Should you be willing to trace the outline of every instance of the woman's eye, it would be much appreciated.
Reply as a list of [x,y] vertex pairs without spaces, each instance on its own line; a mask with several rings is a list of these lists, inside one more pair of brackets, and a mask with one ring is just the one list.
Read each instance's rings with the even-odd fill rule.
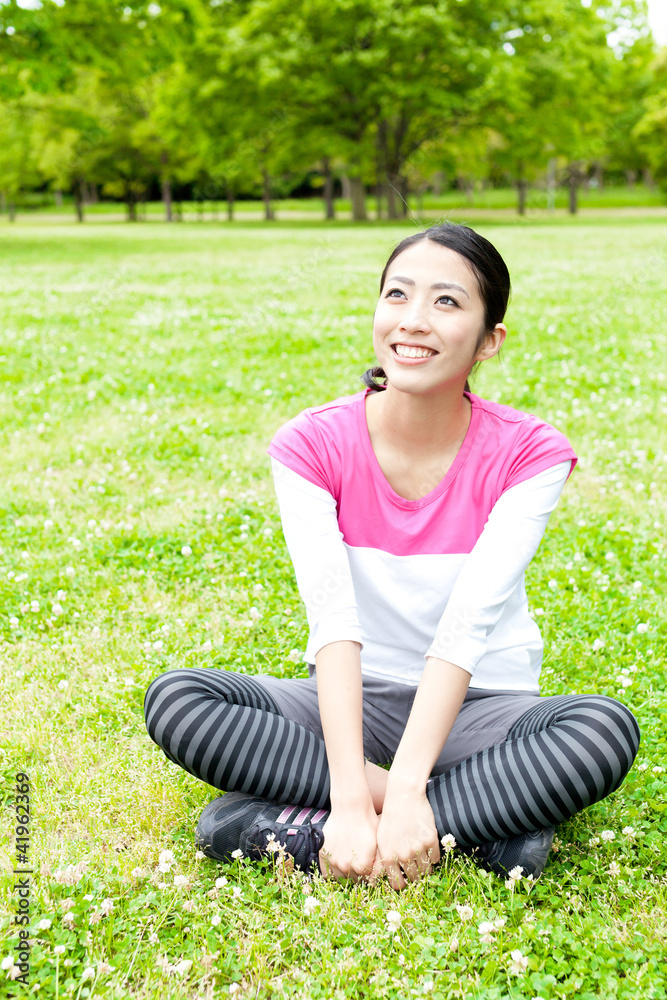
[[400,294],[404,294],[402,290],[397,288],[393,288],[388,291],[386,297],[390,297],[392,296],[394,292],[398,292]]
[[454,299],[447,295],[444,295],[439,297],[438,301],[441,301],[446,300],[448,304],[458,305],[458,303]]

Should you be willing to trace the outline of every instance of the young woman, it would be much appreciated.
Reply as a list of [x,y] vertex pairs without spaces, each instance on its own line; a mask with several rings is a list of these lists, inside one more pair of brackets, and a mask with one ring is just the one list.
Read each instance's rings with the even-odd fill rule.
[[595,695],[541,696],[538,683],[543,649],[539,629],[528,611],[524,575],[577,457],[563,434],[531,415],[479,398],[468,389],[472,367],[497,354],[507,336],[503,320],[511,286],[504,260],[487,240],[464,225],[445,223],[407,237],[393,250],[382,274],[372,340],[379,366],[364,375],[365,390],[306,410],[278,430],[269,448],[284,532],[309,621],[308,679],[282,680],[208,668],[176,669],[157,678],[146,693],[147,730],[169,759],[227,794],[205,807],[195,841],[209,856],[225,860],[236,850],[257,858],[281,843],[297,864],[335,877],[372,879],[384,871],[396,890],[429,871],[440,858],[440,842],[449,834],[484,867],[503,874],[517,866],[536,878],[544,868],[556,824],[617,789],[632,764],[639,745],[639,730],[633,714],[615,699]]

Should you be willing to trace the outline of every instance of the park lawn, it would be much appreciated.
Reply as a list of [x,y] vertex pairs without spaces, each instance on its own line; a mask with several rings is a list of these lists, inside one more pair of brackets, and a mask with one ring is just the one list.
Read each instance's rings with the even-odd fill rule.
[[[31,969],[29,989],[14,983],[15,995],[82,998],[319,997],[558,998],[664,998],[667,992],[665,840],[665,462],[667,315],[665,221],[547,226],[532,222],[481,229],[506,257],[515,283],[503,358],[479,369],[473,391],[542,416],[567,433],[580,458],[527,579],[529,601],[546,637],[543,694],[594,691],[621,698],[638,714],[643,740],[635,766],[618,792],[559,827],[555,853],[536,886],[511,889],[453,851],[435,873],[398,895],[385,884],[344,886],[240,860],[225,866],[195,857],[192,833],[199,813],[215,792],[167,761],[144,732],[141,707],[148,681],[171,666],[217,665],[286,677],[301,675],[307,628],[279,525],[265,448],[276,428],[302,409],[360,389],[359,376],[372,361],[370,330],[380,272],[390,247],[415,226],[127,225],[25,225],[1,228],[3,310],[0,361],[2,459],[0,567],[2,842],[1,957],[17,954],[13,805],[17,773],[30,778],[32,821]],[[488,942],[478,924],[496,921]]]

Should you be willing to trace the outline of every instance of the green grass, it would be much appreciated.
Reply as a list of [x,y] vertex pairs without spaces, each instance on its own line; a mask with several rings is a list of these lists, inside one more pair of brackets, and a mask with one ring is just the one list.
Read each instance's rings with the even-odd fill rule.
[[[504,357],[481,368],[473,388],[480,394],[538,414],[566,432],[581,457],[528,577],[528,594],[547,644],[542,693],[595,691],[622,698],[636,711],[644,737],[635,766],[618,792],[558,828],[558,851],[533,889],[513,892],[454,853],[433,875],[399,895],[388,888],[331,884],[239,861],[227,867],[194,857],[193,827],[212,790],[167,762],[145,733],[141,711],[144,689],[157,673],[178,665],[219,665],[289,677],[303,672],[292,651],[305,649],[306,626],[279,525],[265,448],[275,429],[298,410],[359,389],[358,375],[371,363],[370,329],[379,275],[390,246],[415,227],[224,226],[27,225],[1,228],[3,315],[0,356],[2,462],[0,564],[2,843],[1,956],[16,953],[12,804],[16,773],[28,772],[32,788],[31,986],[1,982],[8,994],[47,997],[192,998],[235,995],[250,998],[535,998],[664,998],[667,994],[665,833],[665,460],[667,321],[665,223],[486,226],[482,229],[507,258],[515,285]],[[478,924],[505,920],[484,943]],[[526,972],[511,970],[516,949],[529,959]],[[170,872],[158,871],[159,854],[173,851]],[[392,908],[403,918],[394,934],[386,919]],[[309,891],[319,904],[309,916],[303,907]],[[473,920],[462,920],[455,905],[473,907]]]

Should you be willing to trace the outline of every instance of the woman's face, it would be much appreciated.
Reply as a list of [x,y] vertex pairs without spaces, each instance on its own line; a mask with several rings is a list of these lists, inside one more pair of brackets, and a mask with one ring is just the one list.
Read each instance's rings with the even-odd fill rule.
[[448,386],[460,392],[473,364],[496,354],[504,341],[506,329],[502,323],[488,334],[478,350],[477,345],[484,326],[485,308],[475,275],[461,255],[428,239],[424,239],[400,253],[391,264],[374,314],[373,344],[378,362],[387,376],[388,384],[399,391],[421,394]]

